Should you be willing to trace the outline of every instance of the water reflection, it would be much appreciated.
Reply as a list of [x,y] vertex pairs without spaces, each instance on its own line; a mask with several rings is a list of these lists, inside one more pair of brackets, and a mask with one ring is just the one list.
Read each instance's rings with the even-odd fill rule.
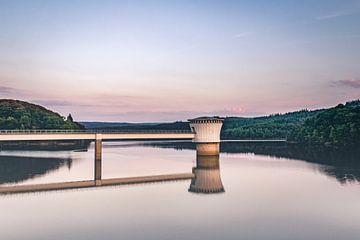
[[[316,148],[306,147],[299,145],[283,143],[267,143],[223,142],[220,146],[220,152],[232,154],[237,153],[253,153],[257,155],[264,155],[279,158],[284,158],[290,160],[301,160],[312,163],[316,163],[317,169],[328,176],[335,178],[339,183],[344,184],[357,182],[360,182],[360,149],[351,151],[341,151],[336,149],[324,148]],[[142,145],[163,148],[172,148],[177,150],[190,149],[196,149],[194,144],[190,142],[149,142]]]
[[11,183],[17,183],[42,175],[44,175],[50,172],[58,169],[63,166],[66,166],[70,169],[72,165],[72,158],[66,158],[32,157],[12,156],[0,156],[0,184]]
[[[140,176],[120,178],[102,178],[102,159],[95,156],[94,165],[94,173],[93,180],[72,181],[68,182],[64,180],[53,183],[48,183],[0,187],[0,193],[4,194],[11,193],[56,190],[90,187],[97,187],[115,185],[145,183],[170,181],[191,180],[189,192],[198,193],[220,193],[225,191],[221,179],[220,170],[219,155],[200,155],[201,151],[196,153],[196,166],[192,168],[192,172],[155,175]],[[39,175],[44,175],[50,171],[57,169],[66,163],[70,170],[72,158],[65,159],[59,158],[32,158],[26,157],[0,156],[0,159],[7,160],[2,162],[2,166],[9,175],[7,176],[15,176],[23,181]],[[37,173],[20,174],[24,171],[33,171]],[[11,179],[6,179],[3,183],[10,183]],[[20,160],[21,164],[15,164]],[[39,166],[43,167],[39,171]],[[47,164],[41,164],[42,161]],[[11,170],[8,168],[14,168]]]
[[91,141],[89,140],[54,140],[48,141],[50,140],[46,140],[44,141],[1,141],[0,144],[0,150],[26,150],[35,151],[33,150],[42,151],[51,151],[72,150],[86,150],[90,145]]
[[[341,184],[356,183],[360,183],[360,155],[359,151],[344,152],[345,151],[333,151],[329,149],[316,149],[282,143],[242,143],[226,142],[221,144],[221,152],[230,154],[237,153],[251,153],[289,160],[301,160],[317,164],[312,165],[319,171],[335,179]],[[148,146],[156,148],[171,148],[179,150],[186,149],[194,150],[193,158],[196,158],[196,166],[192,168],[192,173],[196,176],[192,180],[189,188],[189,192],[198,193],[217,193],[225,191],[221,179],[219,156],[203,156],[195,154],[196,147],[194,143],[190,142],[173,142],[154,141],[150,142],[120,142],[115,145],[106,145],[104,149],[111,148],[129,148],[143,146]],[[48,175],[62,167],[66,167],[70,170],[73,164],[73,157],[54,157],[16,156],[17,150],[12,153],[0,156],[0,184],[14,184],[38,177]],[[88,154],[79,158],[86,158],[93,169],[95,174],[89,179],[101,180],[102,163],[98,161],[94,162]],[[111,167],[123,164],[118,161],[112,163]],[[84,167],[78,167],[79,171],[85,172]],[[135,176],[147,175],[136,172]],[[167,172],[158,171],[158,174],[164,174]],[[127,171],[123,176],[129,176]],[[106,155],[103,161],[107,162]],[[20,156],[22,151],[18,151]],[[117,174],[115,177],[122,176]]]
[[[15,185],[27,187],[32,184],[66,181],[79,181],[73,183],[44,185],[42,191],[46,188],[76,188],[76,190],[30,194],[0,195],[1,217],[1,239],[67,239],[71,236],[76,239],[120,239],[161,239],[175,237],[181,239],[265,239],[269,240],[288,239],[315,239],[324,240],[331,239],[354,240],[359,239],[360,203],[360,195],[359,186],[347,184],[359,181],[358,155],[354,153],[337,153],[319,149],[304,149],[283,144],[266,144],[222,143],[220,157],[201,157],[196,159],[195,146],[191,143],[141,143],[117,142],[107,144],[104,148],[103,169],[103,178],[144,176],[184,172],[191,175],[186,180],[157,184],[139,184],[129,187],[94,187],[94,145],[86,152],[24,152],[18,151],[0,153],[4,155],[43,156],[44,161],[39,160],[34,165],[47,163],[44,158],[55,156],[64,161],[57,171],[40,172],[37,179]],[[0,176],[6,175],[5,165],[12,165],[9,158],[6,162],[0,162],[1,171]],[[226,189],[226,193],[206,195],[193,193],[220,190]],[[26,163],[12,170],[12,174],[19,174],[22,168],[34,168]],[[71,170],[67,170],[67,155],[71,158]],[[78,191],[78,187],[90,187],[90,189]],[[24,156],[23,161],[32,159]],[[341,186],[337,181],[347,183]],[[183,151],[174,151],[175,147]],[[163,176],[155,180],[164,180]]]
[[200,193],[220,193],[225,191],[221,180],[220,169],[219,155],[211,156],[205,156],[197,155],[196,166],[192,171],[195,176],[192,180],[189,188],[189,192]]

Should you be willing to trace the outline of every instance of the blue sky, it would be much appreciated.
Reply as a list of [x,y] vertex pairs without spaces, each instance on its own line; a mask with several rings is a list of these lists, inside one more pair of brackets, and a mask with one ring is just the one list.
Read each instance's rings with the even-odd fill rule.
[[21,99],[41,104],[65,115],[71,112],[76,120],[129,121],[165,121],[180,120],[201,115],[225,115],[252,116],[310,108],[328,107],[360,96],[360,1],[112,1],[32,1],[0,0],[0,97]]

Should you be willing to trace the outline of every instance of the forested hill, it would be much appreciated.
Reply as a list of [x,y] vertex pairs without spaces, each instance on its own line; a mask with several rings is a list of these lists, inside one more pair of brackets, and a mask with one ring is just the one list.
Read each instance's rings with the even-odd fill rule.
[[355,100],[357,101],[347,102],[345,105],[341,104],[333,108],[328,109],[317,114],[313,117],[308,119],[302,124],[295,128],[293,132],[292,131],[288,139],[298,142],[314,145],[322,145],[333,146],[341,148],[360,148],[360,100]]
[[85,126],[88,129],[98,130],[111,131],[135,131],[158,130],[186,130],[190,131],[190,127],[188,122],[178,121],[177,122],[163,123],[137,123],[115,122],[81,122],[81,124]]
[[225,118],[224,124],[222,130],[222,138],[225,139],[286,139],[290,134],[293,131],[299,126],[303,124],[306,120],[325,110],[316,110],[314,111],[302,110],[300,111],[287,113],[285,114],[275,114],[267,116],[250,118],[232,117]]
[[331,108],[312,111],[305,110],[283,114],[270,115],[265,117],[247,118],[226,118],[224,124],[222,131],[222,139],[271,139],[282,138],[291,141],[316,146],[329,146],[341,148],[356,148],[360,147],[360,101],[356,100]]
[[71,115],[65,118],[59,114],[49,110],[41,106],[26,102],[17,100],[7,99],[0,99],[0,129],[82,129],[84,128],[80,123],[74,122]]

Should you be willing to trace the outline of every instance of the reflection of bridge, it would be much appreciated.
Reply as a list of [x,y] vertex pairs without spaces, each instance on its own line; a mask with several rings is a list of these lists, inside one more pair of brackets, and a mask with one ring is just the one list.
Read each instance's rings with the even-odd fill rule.
[[[68,182],[51,183],[43,184],[21,185],[0,187],[0,194],[8,194],[32,192],[58,190],[75,189],[97,187],[121,185],[137,184],[141,184],[159,182],[177,181],[186,180],[191,180],[189,192],[198,193],[207,193],[205,194],[224,192],[224,188],[221,180],[219,164],[219,156],[205,156],[197,155],[196,167],[194,167],[192,173],[184,173],[160,175],[133,177],[120,178],[102,179],[100,178],[92,180]],[[95,165],[95,172],[99,171],[99,166]]]
[[104,186],[123,185],[128,184],[136,184],[157,182],[172,181],[186,180],[194,178],[194,174],[190,173],[183,173],[181,174],[158,175],[150,176],[133,177],[121,178],[117,178],[98,180],[77,181],[73,182],[50,183],[46,184],[20,185],[16,186],[0,187],[0,194],[5,194],[27,192],[41,191],[60,190],[71,189],[84,188]]

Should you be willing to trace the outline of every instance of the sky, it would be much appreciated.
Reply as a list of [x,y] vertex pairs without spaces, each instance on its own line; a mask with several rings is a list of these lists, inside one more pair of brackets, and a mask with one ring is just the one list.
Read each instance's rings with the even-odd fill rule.
[[235,116],[257,116],[306,109],[313,109],[333,106],[339,103],[360,98],[360,0],[262,1],[195,1],[158,1],[64,0],[60,1],[22,0],[0,0],[0,98],[12,98],[36,103],[65,115],[71,113],[75,120],[84,121],[156,122],[180,120],[206,115]]

